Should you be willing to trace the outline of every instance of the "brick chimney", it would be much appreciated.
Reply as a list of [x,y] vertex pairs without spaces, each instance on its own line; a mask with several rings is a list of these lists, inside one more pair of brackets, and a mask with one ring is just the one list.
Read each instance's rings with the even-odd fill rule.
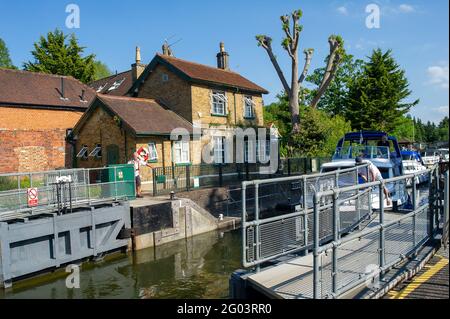
[[220,51],[217,55],[217,67],[221,69],[228,70],[229,70],[229,54],[225,51],[224,44],[222,41],[220,44]]
[[131,65],[132,69],[132,79],[134,83],[137,80],[144,70],[146,66],[146,65],[141,63],[141,59],[140,48],[136,46],[135,63]]

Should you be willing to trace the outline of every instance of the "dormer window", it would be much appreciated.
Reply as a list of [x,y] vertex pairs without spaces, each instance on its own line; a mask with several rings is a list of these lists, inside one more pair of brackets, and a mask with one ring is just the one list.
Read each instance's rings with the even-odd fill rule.
[[213,115],[226,116],[227,112],[227,98],[225,92],[221,91],[213,91],[211,95],[211,114]]
[[114,84],[107,90],[110,91],[114,90],[118,88],[119,88],[119,86],[123,83],[125,79],[123,79],[119,81],[115,81]]
[[103,84],[105,85],[101,85],[97,88],[96,92],[98,93],[102,91],[107,85],[108,83]]
[[255,104],[251,96],[245,96],[244,99],[244,118],[248,119],[252,119],[255,117],[254,108]]

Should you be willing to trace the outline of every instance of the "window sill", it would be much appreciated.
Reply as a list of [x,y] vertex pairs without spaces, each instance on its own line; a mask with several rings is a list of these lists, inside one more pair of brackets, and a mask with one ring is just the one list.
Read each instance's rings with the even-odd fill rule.
[[243,119],[246,120],[254,120],[257,118],[255,116],[251,117],[248,117],[244,116]]
[[227,115],[219,114],[217,114],[211,113],[211,116],[218,117],[225,117],[226,119]]
[[189,166],[193,165],[189,162],[185,162],[187,163],[175,163],[176,168],[177,167]]
[[155,160],[149,160],[146,162],[151,163],[158,163],[158,159],[153,159]]

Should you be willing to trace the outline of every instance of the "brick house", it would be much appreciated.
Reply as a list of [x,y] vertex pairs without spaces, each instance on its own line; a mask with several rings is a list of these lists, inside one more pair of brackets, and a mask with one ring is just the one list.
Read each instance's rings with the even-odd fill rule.
[[[228,141],[234,138],[234,127],[264,127],[263,112],[263,100],[262,95],[269,92],[237,73],[229,69],[228,54],[221,42],[220,51],[217,55],[217,68],[187,61],[174,57],[165,49],[163,54],[157,54],[148,65],[142,64],[139,49],[136,53],[136,63],[132,65],[131,70],[91,83],[91,87],[100,93],[111,95],[126,95],[141,98],[148,98],[157,100],[191,123],[200,122],[203,135],[208,137],[203,140],[203,144],[213,142],[215,163],[223,163],[226,157]],[[193,158],[195,163],[201,161],[201,143],[195,140]],[[266,151],[270,150],[267,145],[261,145]]]
[[[76,167],[102,167],[107,165],[125,163],[131,159],[132,155],[137,149],[144,147],[149,150],[149,163],[155,167],[163,167],[177,165],[185,165],[191,163],[192,144],[181,141],[170,141],[170,134],[174,128],[184,128],[192,135],[192,125],[172,111],[162,106],[155,101],[150,99],[126,97],[98,94],[86,112],[74,128],[71,139],[75,141],[76,153],[75,163]],[[143,168],[141,173],[144,180],[151,180],[151,169]]]
[[94,97],[96,93],[90,88],[72,77],[44,74],[24,71],[0,69],[0,173],[22,172],[48,170],[66,167],[70,167],[72,160],[71,147],[65,140],[68,130],[72,129],[81,117]]

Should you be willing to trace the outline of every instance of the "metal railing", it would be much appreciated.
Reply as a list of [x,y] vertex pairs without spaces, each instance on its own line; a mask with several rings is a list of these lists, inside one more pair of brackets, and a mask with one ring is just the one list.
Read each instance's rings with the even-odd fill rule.
[[[367,177],[368,163],[352,168],[317,174],[286,177],[264,180],[247,181],[242,183],[242,204],[243,263],[244,267],[257,266],[278,257],[303,250],[313,248],[313,210],[314,206],[313,197],[315,193],[358,184],[359,180],[358,176],[361,172]],[[339,229],[341,234],[349,232],[356,227],[372,213],[371,203],[372,189],[361,192],[352,190],[342,193],[343,206],[339,213],[341,217]],[[327,209],[322,210],[320,214],[321,224],[320,229],[322,241],[330,240],[333,234],[332,229],[333,225],[331,199],[322,197],[322,203]],[[266,194],[282,194],[278,198]],[[275,191],[284,187],[286,193]]]
[[[134,198],[135,190],[134,169],[132,165],[98,168],[61,170],[39,172],[0,174],[0,220],[12,219],[18,217],[23,218],[29,215],[41,214],[53,210],[61,211],[61,203],[67,203],[72,208],[78,206],[114,200]],[[37,202],[31,206],[28,200],[28,191],[31,187],[37,189]],[[60,181],[63,176],[67,182],[61,183]],[[132,177],[127,179],[123,175]]]
[[322,164],[331,160],[327,158],[288,158],[280,160],[278,172],[271,174],[261,174],[260,167],[267,167],[267,164],[255,163],[241,163],[188,165],[157,167],[152,169],[152,174],[153,196],[165,194],[172,192],[180,192],[189,191],[195,189],[215,187],[219,187],[236,184],[246,180],[270,178],[277,176],[291,176],[310,173],[315,170],[319,170]]
[[[383,184],[410,179],[415,180],[417,174],[398,177],[391,179],[314,193],[313,226],[313,298],[336,298],[363,284],[370,285],[376,283],[376,279],[399,262],[413,254],[429,239],[438,231],[441,212],[439,182],[439,173],[437,167],[426,171],[430,174],[429,195],[429,202],[421,202],[417,193],[417,184],[412,182],[412,211],[391,220],[385,220]],[[340,197],[342,193],[353,191],[364,192],[378,186],[379,200],[378,224],[374,226],[341,238],[339,223],[339,212],[343,201]],[[321,243],[321,229],[322,221],[320,217],[321,212],[331,209],[333,213],[333,240],[328,243]],[[323,198],[331,198],[331,205],[322,205]]]

